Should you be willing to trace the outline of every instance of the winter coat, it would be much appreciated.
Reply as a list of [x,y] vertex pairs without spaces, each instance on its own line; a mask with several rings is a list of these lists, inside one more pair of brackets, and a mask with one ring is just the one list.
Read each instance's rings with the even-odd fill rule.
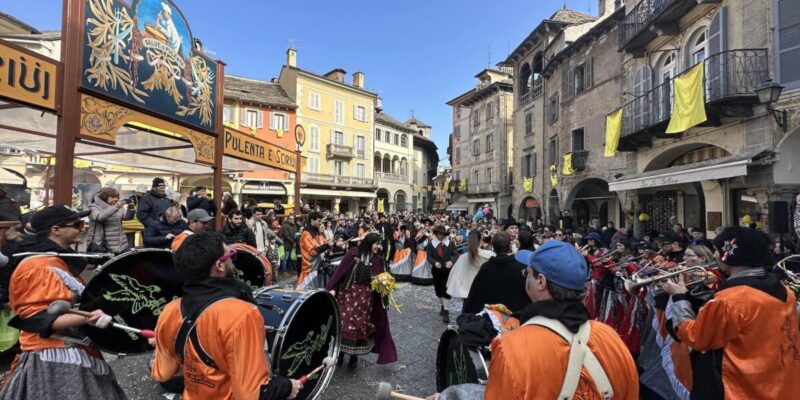
[[20,219],[21,213],[19,205],[12,199],[4,195],[0,200],[0,221],[19,221]]
[[165,222],[163,218],[154,223],[146,226],[143,236],[143,239],[145,247],[156,248],[169,248],[173,239],[167,239],[166,236],[171,233],[176,236],[182,232],[189,229],[187,223],[182,219],[171,225]]
[[230,223],[226,223],[220,231],[224,238],[225,244],[243,243],[255,247],[257,246],[255,235],[252,230],[243,223],[238,227],[233,227]]
[[192,196],[187,199],[187,207],[188,211],[192,211],[194,209],[199,208],[207,211],[210,216],[214,216],[216,214],[217,208],[212,199],[206,197],[202,197]]
[[98,195],[94,195],[94,202],[89,207],[90,213],[89,218],[90,222],[87,237],[87,246],[90,241],[99,244],[105,239],[113,253],[122,253],[128,249],[129,245],[122,226],[122,221],[125,215],[125,208],[119,208],[103,201]]
[[172,201],[164,194],[160,194],[152,190],[142,197],[138,206],[136,215],[139,221],[146,227],[152,224],[157,224],[168,208],[172,206]]
[[283,224],[281,229],[280,236],[283,241],[284,245],[285,252],[288,254],[296,245],[296,236],[298,229],[297,225],[292,223],[287,222]]
[[531,301],[525,289],[525,279],[521,272],[526,267],[517,261],[512,254],[501,254],[491,258],[482,266],[474,279],[467,298],[464,303],[462,313],[476,314],[483,309],[485,304],[504,304],[513,312],[522,311]]
[[232,199],[234,198],[229,198],[223,202],[222,213],[222,214],[227,216],[232,210],[237,209],[238,209],[238,205],[235,200]]

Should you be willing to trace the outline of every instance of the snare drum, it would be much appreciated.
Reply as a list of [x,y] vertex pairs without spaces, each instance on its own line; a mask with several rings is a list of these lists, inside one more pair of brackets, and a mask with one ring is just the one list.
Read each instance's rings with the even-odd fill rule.
[[[298,379],[322,364],[325,357],[332,357],[335,361],[340,352],[341,327],[337,302],[331,294],[323,290],[297,291],[271,286],[254,291],[254,296],[264,319],[270,358],[271,372],[292,379]],[[326,368],[318,378],[310,380],[299,393],[296,398],[302,400],[315,400],[320,398],[331,379],[335,370],[335,363],[332,367]]]
[[[114,322],[141,329],[154,329],[161,311],[172,300],[181,296],[184,279],[173,264],[172,251],[165,249],[135,249],[111,259],[95,270],[94,274],[86,286],[80,298],[80,309],[89,311],[99,309],[112,317]],[[107,352],[119,354],[138,354],[152,350],[146,339],[132,333],[117,329],[100,329],[85,325],[86,334],[94,343]]]
[[236,277],[247,284],[254,290],[268,285],[272,283],[272,267],[265,255],[253,247],[245,244],[236,243],[229,246],[237,251],[236,259],[233,262],[236,269]]
[[438,346],[436,364],[436,378],[437,392],[441,392],[448,387],[466,383],[472,383],[485,385],[488,379],[489,365],[491,354],[489,350],[463,345],[458,340],[457,327],[450,326],[442,335]]

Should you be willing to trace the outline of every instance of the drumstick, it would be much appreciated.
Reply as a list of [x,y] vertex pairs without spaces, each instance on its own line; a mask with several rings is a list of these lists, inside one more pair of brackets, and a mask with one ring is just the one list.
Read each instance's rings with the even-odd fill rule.
[[384,382],[380,382],[378,386],[378,391],[376,397],[377,400],[389,400],[393,398],[404,400],[425,400],[425,399],[413,396],[407,395],[392,391],[392,386],[388,383]]
[[57,257],[72,258],[79,258],[98,259],[113,258],[116,256],[111,253],[69,253],[47,252],[24,252],[13,254],[13,257],[23,257],[39,255],[53,256]]
[[305,385],[311,377],[322,371],[325,367],[331,367],[334,363],[334,358],[329,356],[323,359],[323,363],[309,373],[301,377],[299,380],[302,385]]
[[[88,318],[92,316],[90,312],[74,309],[71,306],[69,302],[62,300],[56,300],[49,304],[47,312],[52,315],[61,315],[67,313],[83,316]],[[141,336],[145,338],[155,338],[155,332],[151,330],[134,328],[132,327],[114,322],[110,325],[115,328],[127,331]]]

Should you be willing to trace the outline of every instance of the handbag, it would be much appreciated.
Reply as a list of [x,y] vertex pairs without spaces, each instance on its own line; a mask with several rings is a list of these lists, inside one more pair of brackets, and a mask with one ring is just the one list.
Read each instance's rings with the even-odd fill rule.
[[105,230],[103,225],[103,232],[101,242],[97,244],[94,240],[97,230],[97,226],[102,223],[95,220],[95,225],[93,230],[91,239],[88,244],[86,250],[87,253],[112,253],[112,252],[104,234]]

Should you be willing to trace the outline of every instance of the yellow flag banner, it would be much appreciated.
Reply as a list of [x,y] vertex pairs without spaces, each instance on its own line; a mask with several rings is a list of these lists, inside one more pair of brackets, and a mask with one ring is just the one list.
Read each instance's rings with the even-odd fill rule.
[[338,203],[334,203],[334,211],[335,213],[339,213],[340,211],[340,204]]
[[523,187],[525,192],[531,193],[533,189],[533,178],[531,177],[526,177],[524,180]]
[[444,183],[444,190],[445,192],[449,191],[450,181],[450,179],[446,179]]
[[551,165],[550,168],[550,178],[551,186],[555,187],[558,183],[557,172],[557,166],[555,165]]
[[706,121],[703,78],[704,68],[704,61],[702,61],[686,73],[679,77],[673,80],[674,104],[672,115],[666,133],[678,133],[683,132],[694,126]]
[[377,204],[377,212],[382,213],[383,213],[385,209],[384,206],[384,200],[382,199],[378,199]]
[[605,148],[604,153],[604,157],[614,157],[621,135],[623,111],[623,107],[606,116]]
[[573,175],[575,172],[572,166],[572,154],[573,153],[569,152],[563,155],[564,163],[562,173],[564,175]]
[[461,178],[463,179],[460,179],[459,189],[462,191],[465,191],[467,186],[466,178]]

